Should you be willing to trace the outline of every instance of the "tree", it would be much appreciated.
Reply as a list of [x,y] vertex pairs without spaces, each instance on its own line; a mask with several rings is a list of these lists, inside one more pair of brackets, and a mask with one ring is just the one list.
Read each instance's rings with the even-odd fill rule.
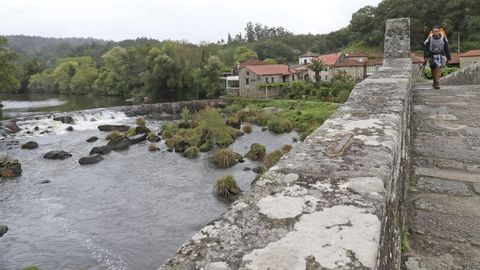
[[16,91],[20,86],[20,84],[16,77],[16,73],[17,71],[14,62],[18,56],[16,54],[5,47],[7,40],[3,37],[0,36],[0,92],[7,91]]
[[248,22],[245,29],[246,34],[246,38],[247,42],[251,42],[255,41],[255,31],[254,26],[252,22]]
[[219,80],[221,76],[221,73],[223,65],[219,57],[213,55],[209,57],[207,65],[205,65],[203,69],[203,73],[202,87],[207,92],[207,96],[211,98],[217,97],[221,94],[223,90],[220,85]]
[[322,60],[314,59],[313,59],[311,63],[307,67],[315,73],[315,80],[316,86],[320,86],[319,85],[321,79],[320,76],[320,72],[324,70],[325,69],[325,65]]
[[231,33],[228,33],[227,42],[227,44],[231,44],[233,40],[230,34]]
[[239,46],[241,47],[237,47],[234,52],[233,59],[234,63],[240,63],[244,62],[248,60],[256,60],[258,59],[258,55],[252,50],[244,46]]

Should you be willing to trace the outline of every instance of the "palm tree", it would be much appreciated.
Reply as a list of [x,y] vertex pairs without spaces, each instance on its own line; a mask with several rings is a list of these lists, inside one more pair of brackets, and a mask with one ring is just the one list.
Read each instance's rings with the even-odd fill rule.
[[321,79],[320,76],[320,72],[324,70],[325,70],[325,65],[323,61],[322,60],[314,59],[313,59],[311,63],[307,67],[315,73],[315,77],[316,85],[318,86]]

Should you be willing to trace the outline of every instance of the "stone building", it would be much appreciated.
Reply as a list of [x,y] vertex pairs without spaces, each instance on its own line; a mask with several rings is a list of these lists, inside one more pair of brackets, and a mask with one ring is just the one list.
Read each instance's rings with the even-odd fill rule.
[[239,70],[239,96],[243,97],[260,98],[266,98],[275,97],[281,95],[287,84],[298,79],[297,71],[289,66],[284,64],[270,64],[266,65],[249,65]]
[[309,64],[311,63],[313,59],[317,58],[319,55],[315,53],[309,51],[299,56],[299,63],[297,64],[302,65]]

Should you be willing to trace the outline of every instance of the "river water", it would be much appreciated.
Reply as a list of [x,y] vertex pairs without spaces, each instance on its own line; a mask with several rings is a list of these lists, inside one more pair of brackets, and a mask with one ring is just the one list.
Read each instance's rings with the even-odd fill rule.
[[120,97],[102,96],[77,96],[69,95],[47,94],[6,94],[1,96],[1,103],[3,106],[0,110],[0,120],[30,116],[55,111],[62,112],[84,110],[88,109],[110,107],[128,105],[133,104]]
[[[164,144],[159,142],[160,152],[147,152],[147,141],[132,146],[126,151],[109,153],[99,164],[80,166],[77,159],[87,155],[92,147],[106,144],[105,133],[97,131],[97,125],[111,123],[133,125],[134,120],[121,113],[104,110],[95,113],[77,113],[73,115],[76,121],[73,132],[64,131],[67,126],[47,118],[18,123],[24,130],[15,138],[22,143],[31,140],[38,141],[40,148],[33,150],[11,149],[6,151],[21,161],[23,172],[20,177],[6,181],[0,181],[0,224],[9,225],[9,231],[0,240],[0,269],[17,269],[30,265],[38,265],[42,270],[57,269],[156,269],[176,252],[179,246],[227,208],[226,204],[215,199],[212,193],[214,182],[218,177],[229,174],[234,175],[243,190],[248,190],[255,175],[252,171],[244,171],[245,167],[255,168],[259,163],[247,161],[232,168],[221,170],[215,169],[208,163],[208,153],[202,153],[198,159],[189,160],[175,153],[167,152]],[[244,155],[253,142],[264,144],[270,152],[292,142],[295,133],[276,135],[254,126],[254,132],[239,138],[230,148]],[[61,161],[45,160],[42,155],[51,150],[64,150],[73,154],[71,158]],[[147,125],[158,132],[163,122],[147,119]],[[102,138],[93,144],[84,141],[91,136]],[[45,129],[51,130],[46,134],[38,134]],[[52,183],[41,184],[46,179]],[[36,125],[40,131],[32,131]],[[29,130],[35,133],[26,134]],[[98,121],[92,122],[91,117]]]

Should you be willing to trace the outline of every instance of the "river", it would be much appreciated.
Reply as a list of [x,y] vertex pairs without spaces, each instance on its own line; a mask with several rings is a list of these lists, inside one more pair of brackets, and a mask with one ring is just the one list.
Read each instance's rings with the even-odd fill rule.
[[[23,172],[20,177],[0,182],[0,223],[8,225],[10,230],[0,240],[0,269],[17,269],[30,265],[38,265],[42,270],[57,269],[146,269],[156,269],[176,252],[179,246],[209,222],[226,210],[228,205],[215,199],[212,193],[214,182],[218,177],[229,174],[234,175],[243,190],[248,190],[255,174],[245,167],[253,168],[260,164],[248,160],[229,169],[217,170],[208,163],[208,153],[202,153],[198,159],[189,160],[175,153],[167,152],[164,144],[159,142],[160,152],[147,152],[147,141],[132,146],[126,151],[109,153],[100,164],[80,166],[77,159],[87,155],[92,147],[106,144],[105,133],[99,132],[96,127],[100,124],[133,124],[135,120],[119,112],[104,110],[95,113],[74,113],[76,123],[72,132],[65,131],[66,125],[48,118],[19,122],[20,127],[24,129],[15,139],[23,143],[30,140],[38,141],[40,148],[33,150],[11,149],[6,152],[21,160]],[[276,135],[254,126],[253,133],[242,136],[230,147],[244,155],[253,142],[264,144],[270,152],[292,142],[295,133]],[[74,156],[62,161],[44,160],[42,155],[51,150],[66,150]],[[157,132],[163,122],[147,118],[147,125]],[[84,141],[91,136],[102,138],[93,144]],[[47,127],[51,133],[38,134]],[[34,126],[40,126],[40,131],[34,131]],[[44,179],[52,182],[43,185]],[[92,122],[91,117],[98,121]]]
[[62,112],[83,110],[97,108],[120,106],[133,104],[120,97],[104,96],[89,96],[85,95],[81,96],[50,94],[33,94],[5,94],[1,96],[1,103],[3,106],[0,110],[0,120],[36,115],[55,111]]

